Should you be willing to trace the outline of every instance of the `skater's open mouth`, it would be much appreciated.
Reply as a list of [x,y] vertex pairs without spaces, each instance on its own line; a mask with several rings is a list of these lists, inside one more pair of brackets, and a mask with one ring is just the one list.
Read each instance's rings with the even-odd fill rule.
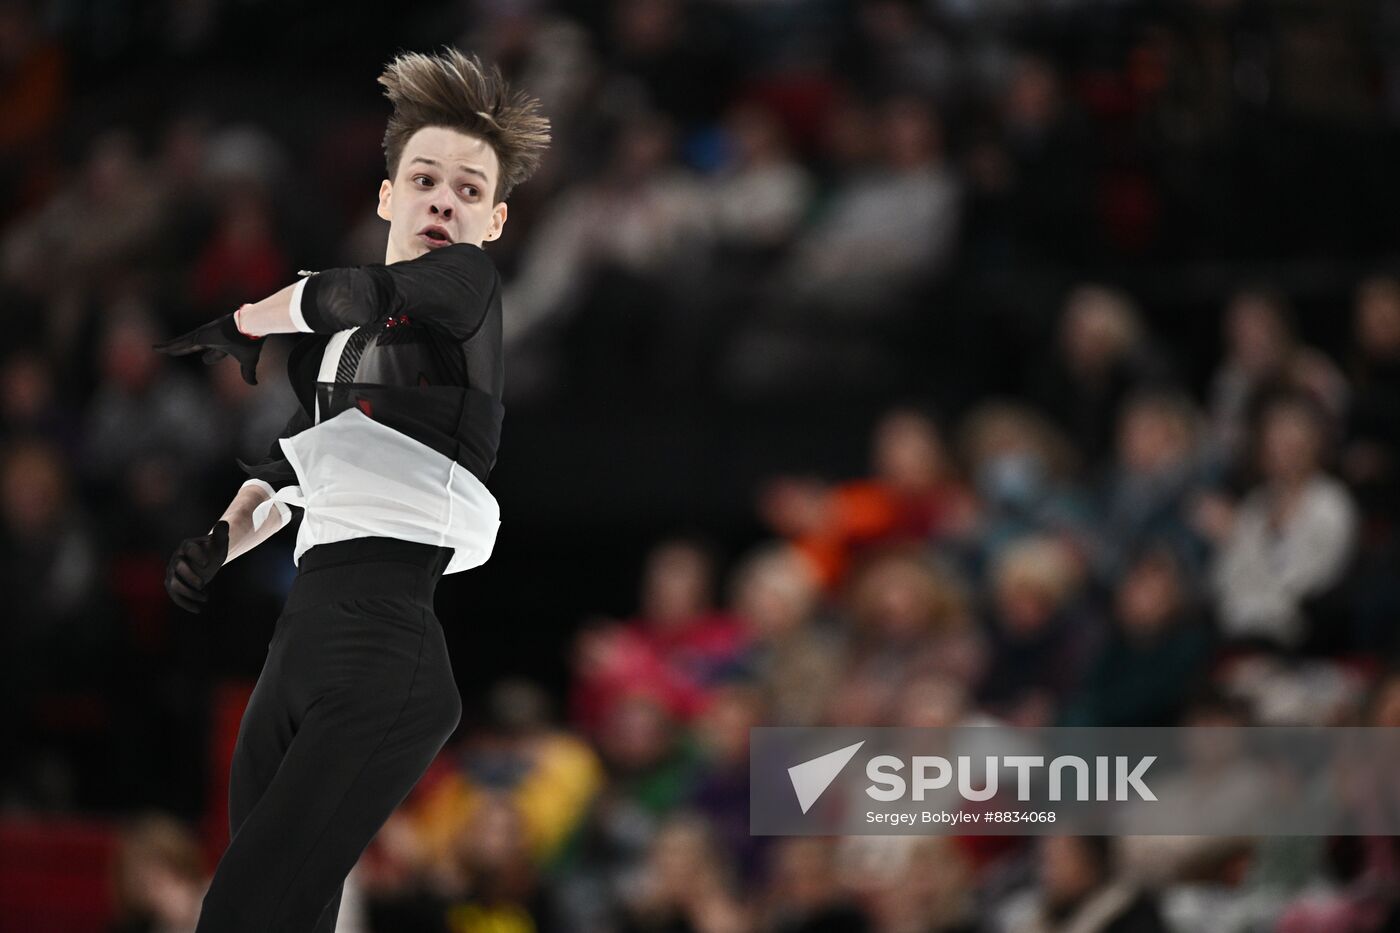
[[445,229],[439,225],[431,225],[418,232],[418,236],[428,242],[429,246],[443,246],[451,244],[453,242]]

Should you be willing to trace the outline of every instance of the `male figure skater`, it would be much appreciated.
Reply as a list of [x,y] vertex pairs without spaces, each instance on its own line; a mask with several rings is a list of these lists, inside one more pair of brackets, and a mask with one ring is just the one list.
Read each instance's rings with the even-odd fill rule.
[[498,68],[448,49],[437,55],[403,54],[379,76],[393,107],[384,139],[387,175],[379,190],[378,214],[390,224],[385,264],[319,272],[156,348],[175,355],[203,352],[206,363],[233,355],[252,384],[264,334],[304,332],[288,358],[288,372],[300,404],[263,462],[241,465],[250,476],[210,533],[181,542],[170,562],[165,585],[176,604],[198,613],[217,569],[286,525],[293,504],[305,509],[294,552],[298,572],[240,727],[229,777],[231,838],[206,894],[196,933],[330,933],[335,927],[344,879],[390,813],[402,802],[460,721],[461,703],[432,599],[439,576],[479,565],[490,556],[499,523],[498,506],[484,484],[495,460],[503,412],[500,281],[483,243],[501,236],[511,189],[534,174],[549,142],[549,125],[536,100],[508,88]]

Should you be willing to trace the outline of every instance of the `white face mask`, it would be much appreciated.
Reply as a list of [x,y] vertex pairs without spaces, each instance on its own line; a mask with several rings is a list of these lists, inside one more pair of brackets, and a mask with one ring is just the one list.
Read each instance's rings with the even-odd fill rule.
[[986,462],[979,468],[976,480],[978,488],[984,497],[996,504],[1014,507],[1023,507],[1031,504],[1042,495],[1047,481],[1047,472],[1043,459],[1030,451],[999,455]]

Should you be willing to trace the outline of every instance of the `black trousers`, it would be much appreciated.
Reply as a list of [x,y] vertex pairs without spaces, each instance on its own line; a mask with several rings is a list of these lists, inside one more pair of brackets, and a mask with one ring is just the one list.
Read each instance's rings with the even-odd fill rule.
[[240,725],[230,772],[230,841],[205,896],[196,933],[333,933],[344,880],[392,811],[403,801],[458,725],[462,708],[440,623],[433,610],[433,593],[452,550],[385,538],[363,538],[312,547],[303,555],[289,598],[275,625],[267,657]]

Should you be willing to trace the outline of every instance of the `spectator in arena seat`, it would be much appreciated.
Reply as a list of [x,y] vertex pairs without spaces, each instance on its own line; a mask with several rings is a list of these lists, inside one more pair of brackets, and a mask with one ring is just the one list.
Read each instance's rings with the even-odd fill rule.
[[654,839],[669,815],[681,807],[696,785],[701,757],[693,739],[667,711],[667,707],[642,684],[610,706],[596,742],[607,772],[603,791],[595,798],[576,832],[571,835],[555,866],[562,913],[579,929],[617,929],[616,906],[645,868]]
[[1339,370],[1322,353],[1304,343],[1295,335],[1291,309],[1285,296],[1269,287],[1248,287],[1234,294],[1225,315],[1224,332],[1226,354],[1213,377],[1208,404],[1214,457],[1225,467],[1238,466],[1246,456],[1250,429],[1262,407],[1275,395],[1299,391],[1312,395],[1332,416],[1339,416],[1345,405],[1347,386]]
[[[70,615],[76,625],[99,579],[100,567],[91,537],[90,524],[72,490],[69,476],[57,449],[39,440],[24,440],[8,448],[0,462],[0,547],[7,556],[2,566],[10,588],[6,601],[7,631],[14,632],[34,624],[57,632]],[[54,639],[63,642],[78,632],[72,632]]]
[[[1390,665],[1372,686],[1357,724],[1379,731],[1388,738],[1368,746],[1366,758],[1337,773],[1340,801],[1362,831],[1371,833],[1364,836],[1334,838],[1329,849],[1331,876],[1308,898],[1300,899],[1288,930],[1305,930],[1304,922],[1337,910],[1343,918],[1375,919],[1386,914],[1393,925],[1400,917],[1400,837],[1389,834],[1400,819],[1400,791],[1394,779],[1400,745],[1393,739],[1400,724],[1400,667]],[[1387,931],[1394,926],[1379,926]]]
[[1002,548],[1027,535],[1047,534],[1064,537],[1088,549],[1087,529],[1092,517],[1091,503],[1075,486],[1079,458],[1067,439],[1044,418],[1022,404],[995,399],[981,404],[965,417],[960,429],[959,448],[978,495],[977,522],[963,549],[972,577],[980,582]]
[[868,891],[873,931],[880,933],[980,933],[974,909],[973,890],[975,874],[971,861],[958,844],[963,841],[944,836],[919,837],[906,851],[900,865],[885,881]]
[[733,151],[730,160],[715,177],[712,204],[714,231],[720,245],[734,252],[764,254],[778,249],[790,241],[809,209],[814,187],[810,173],[791,153],[784,127],[773,112],[758,104],[738,103],[726,112],[724,127]]
[[793,547],[785,543],[771,543],[747,557],[733,574],[731,608],[747,630],[747,647],[738,666],[757,682],[765,698],[769,725],[816,725],[824,704],[839,679],[844,658],[846,636],[834,618],[819,609],[820,586],[809,562]]
[[714,606],[716,558],[706,547],[696,541],[674,539],[661,542],[648,554],[643,577],[640,612],[629,624],[659,657],[686,679],[701,685],[710,683],[731,666],[742,648],[745,634],[737,618]]
[[773,724],[756,684],[737,679],[720,687],[704,713],[695,724],[695,737],[700,757],[696,781],[683,806],[705,818],[724,856],[734,863],[741,879],[756,877],[769,838],[750,834],[750,774],[749,741],[751,728]]
[[1193,603],[1183,566],[1170,548],[1160,547],[1145,551],[1130,562],[1113,598],[1113,624],[1106,642],[1089,669],[1083,684],[1062,712],[1059,726],[1174,726],[1194,684],[1205,674],[1212,643],[1212,632]]
[[[617,129],[605,170],[596,178],[568,187],[540,220],[520,259],[519,275],[507,286],[504,301],[512,310],[505,323],[504,340],[511,349],[533,333],[546,339],[583,305],[600,269],[608,267],[660,287],[681,261],[693,263],[696,244],[707,244],[711,236],[708,200],[696,177],[674,161],[675,128],[665,114],[641,113],[627,117]],[[610,218],[606,225],[596,222],[601,215]]]
[[0,772],[0,785],[15,793],[16,798],[50,806],[74,805],[77,801],[47,797],[88,790],[73,772],[76,764],[63,758],[47,779],[21,772],[34,766],[34,748],[28,744],[53,738],[33,722],[36,710],[47,698],[104,689],[111,683],[110,663],[120,634],[112,616],[102,559],[91,520],[74,497],[68,471],[58,451],[40,440],[25,440],[8,445],[0,455],[0,584],[7,594],[0,632],[0,701],[7,712],[0,719],[0,736],[7,751]]
[[700,687],[680,677],[653,652],[646,643],[612,619],[595,617],[584,621],[575,637],[572,650],[569,707],[571,724],[588,736],[596,738],[616,706],[632,694],[644,692],[663,707],[668,714],[689,721],[704,707],[705,693]]
[[[1182,728],[1182,766],[1157,779],[1155,792],[1160,800],[1128,802],[1117,824],[1123,834],[1119,838],[1120,865],[1135,879],[1155,885],[1191,880],[1197,874],[1225,877],[1232,873],[1231,864],[1253,849],[1252,830],[1280,807],[1291,805],[1267,763],[1246,752],[1243,727],[1258,724],[1250,703],[1212,685],[1193,695],[1178,723]],[[1212,836],[1170,834],[1164,827],[1178,826],[1183,819],[1213,828]]]
[[531,852],[523,814],[507,794],[490,794],[476,810],[462,833],[455,838],[451,861],[452,873],[438,908],[442,919],[439,933],[553,933],[563,928]]
[[553,724],[547,695],[534,683],[511,678],[493,685],[488,696],[489,723],[442,752],[403,809],[419,859],[439,863],[449,861],[453,847],[494,795],[500,795],[516,813],[525,853],[537,864],[546,868],[560,853],[602,787],[605,774],[597,754],[584,739]]
[[1135,304],[1125,293],[1102,285],[1086,284],[1076,288],[1068,295],[1058,327],[1055,351],[1047,355],[1032,394],[1064,432],[1085,462],[1092,467],[1103,462],[1112,449],[1113,436],[1122,402],[1135,391],[1162,386],[1168,379],[1167,367],[1151,343]]
[[1117,871],[1113,838],[1106,836],[1048,836],[1039,840],[1039,883],[1032,896],[1014,901],[1000,910],[1005,933],[1165,933],[1169,930],[1154,895],[1121,877]]
[[978,710],[973,704],[971,690],[966,683],[952,676],[935,674],[914,678],[905,684],[895,704],[894,725],[911,728],[947,728],[969,726],[999,725],[1001,721]]
[[721,367],[724,383],[736,394],[759,394],[833,385],[891,387],[904,359],[903,330],[924,308],[921,296],[944,279],[954,255],[959,231],[961,184],[945,158],[943,126],[929,102],[916,95],[897,95],[877,105],[874,130],[881,156],[869,167],[856,168],[831,184],[835,191],[824,200],[759,290],[746,329],[734,341]]
[[1078,688],[1102,636],[1097,623],[1079,598],[1082,574],[1071,550],[1062,542],[1048,537],[1035,537],[1012,544],[999,555],[992,574],[991,618],[988,632],[990,660],[977,685],[978,705],[1020,727],[1051,725],[1063,703]]
[[603,715],[613,698],[644,684],[668,701],[670,712],[686,722],[702,710],[709,688],[738,664],[745,648],[746,632],[738,618],[713,606],[714,558],[698,542],[676,539],[658,543],[647,556],[642,583],[641,603],[637,616],[624,622],[594,624],[579,634],[572,711],[575,723],[587,729]]
[[206,387],[181,368],[149,349],[158,336],[145,304],[132,300],[110,309],[99,348],[101,381],[87,410],[84,428],[85,442],[80,467],[84,478],[109,494],[124,478],[129,467],[153,454],[163,455],[179,471],[182,478],[197,478],[219,453],[217,427],[207,418],[211,406]]
[[79,417],[58,389],[54,366],[44,354],[33,348],[17,348],[10,351],[0,363],[0,442],[12,443],[23,437],[38,437],[56,445],[71,462],[81,442]]
[[[1400,819],[1400,789],[1393,777],[1400,762],[1395,761],[1396,742],[1392,739],[1373,746],[1365,760],[1338,770],[1339,801],[1368,835],[1333,836],[1325,840],[1323,871],[1316,873],[1279,913],[1275,933],[1310,933],[1314,930],[1341,931],[1388,931],[1400,928],[1400,837],[1389,833]],[[1357,724],[1393,734],[1400,725],[1400,668],[1390,667],[1373,684]]]
[[1325,861],[1318,876],[1280,911],[1272,930],[1276,933],[1311,933],[1322,930],[1334,933],[1369,933],[1400,928],[1400,902],[1395,893],[1400,887],[1400,844],[1395,836],[1339,836],[1325,839]]
[[874,687],[879,698],[880,724],[896,714],[895,705],[900,690],[915,677],[943,674],[968,683],[978,678],[984,662],[983,649],[965,587],[951,572],[930,562],[921,552],[901,549],[874,556],[854,574],[846,601],[853,626],[844,679]]
[[1086,255],[1093,241],[1092,226],[1086,207],[1093,199],[1096,139],[1092,130],[1066,90],[1067,83],[1053,59],[1025,53],[1013,61],[998,100],[999,137],[1009,165],[1005,168],[1006,190],[999,212],[1019,248],[1016,252],[1029,260],[1044,259],[1075,261]]
[[1357,289],[1353,322],[1354,359],[1351,370],[1353,392],[1347,418],[1346,442],[1341,463],[1343,475],[1351,483],[1366,511],[1379,511],[1392,523],[1400,516],[1400,420],[1400,279],[1389,276],[1375,276],[1364,281]]
[[618,929],[623,933],[676,933],[683,930],[698,933],[741,933],[751,928],[751,917],[737,890],[732,865],[719,849],[708,823],[702,818],[683,812],[669,818],[655,838],[643,870],[626,897]]
[[250,295],[270,294],[278,289],[290,275],[289,263],[277,241],[270,196],[258,186],[246,183],[239,187],[230,187],[223,194],[212,237],[194,263],[192,290],[194,300],[211,314],[239,305]]
[[[42,270],[51,300],[55,292],[91,293],[108,278],[149,261],[162,220],[164,203],[161,190],[140,153],[137,139],[129,130],[115,129],[100,135],[93,143],[80,171],[32,214],[9,227],[3,246],[10,272],[25,276],[30,269]],[[73,217],[83,217],[83,224],[73,224]]]
[[163,814],[147,814],[131,820],[122,832],[113,878],[117,913],[106,933],[191,933],[195,928],[208,878],[199,841],[195,834],[179,820]]
[[761,929],[782,933],[865,933],[870,927],[870,917],[854,897],[840,885],[835,868],[833,840],[827,838],[813,837],[783,837],[770,848],[768,880],[761,891],[757,910]]
[[875,170],[861,174],[838,191],[813,225],[798,238],[791,261],[780,278],[790,300],[802,308],[812,304],[830,313],[869,316],[888,312],[912,285],[942,271],[951,259],[958,229],[960,184],[946,163],[942,122],[927,101],[917,96],[895,96],[877,108],[876,131],[882,158]]
[[1119,413],[1116,456],[1105,480],[1093,562],[1097,578],[1110,585],[1120,576],[1130,558],[1151,543],[1168,547],[1183,564],[1184,584],[1190,590],[1193,578],[1204,569],[1208,543],[1191,524],[1190,505],[1200,483],[1209,478],[1201,458],[1202,419],[1189,397],[1181,393],[1153,391],[1128,398]]
[[1400,644],[1400,630],[1392,623],[1400,611],[1400,580],[1393,571],[1400,557],[1400,278],[1390,275],[1374,275],[1361,282],[1355,292],[1351,339],[1353,347],[1348,373],[1353,383],[1338,466],[1340,474],[1355,494],[1362,521],[1349,622],[1355,634],[1354,650],[1393,655]]
[[1196,521],[1219,545],[1211,576],[1221,630],[1228,639],[1259,641],[1279,650],[1301,649],[1311,634],[1304,601],[1327,592],[1341,581],[1354,551],[1358,526],[1357,508],[1348,489],[1324,470],[1322,463],[1330,426],[1322,410],[1305,395],[1277,399],[1263,412],[1258,433],[1258,460],[1263,482],[1251,491],[1237,508],[1219,497],[1202,500]]
[[[155,174],[164,205],[156,249],[157,274],[165,281],[180,282],[186,294],[189,272],[198,256],[206,248],[216,215],[215,192],[208,176],[211,123],[205,116],[193,112],[171,117],[161,132],[155,157]],[[190,301],[179,301],[177,307],[169,308],[175,329],[182,330],[206,320],[202,308]],[[235,305],[242,302],[244,296],[238,296]]]
[[[427,856],[383,839],[378,835],[355,871],[365,875],[364,895],[371,924],[365,931],[391,930],[401,933],[546,933],[571,928],[561,924],[538,863],[532,854],[527,819],[509,792],[484,788],[468,819],[448,838],[445,850]],[[392,819],[385,827],[391,836],[398,836],[400,824]],[[386,869],[385,860],[387,849],[398,850],[387,856],[403,863]]]
[[842,582],[853,558],[864,549],[965,534],[973,525],[976,502],[957,473],[935,421],[911,408],[897,408],[882,416],[871,437],[872,477],[833,485],[787,477],[772,481],[760,495],[759,510],[771,528],[793,541],[829,592]]

